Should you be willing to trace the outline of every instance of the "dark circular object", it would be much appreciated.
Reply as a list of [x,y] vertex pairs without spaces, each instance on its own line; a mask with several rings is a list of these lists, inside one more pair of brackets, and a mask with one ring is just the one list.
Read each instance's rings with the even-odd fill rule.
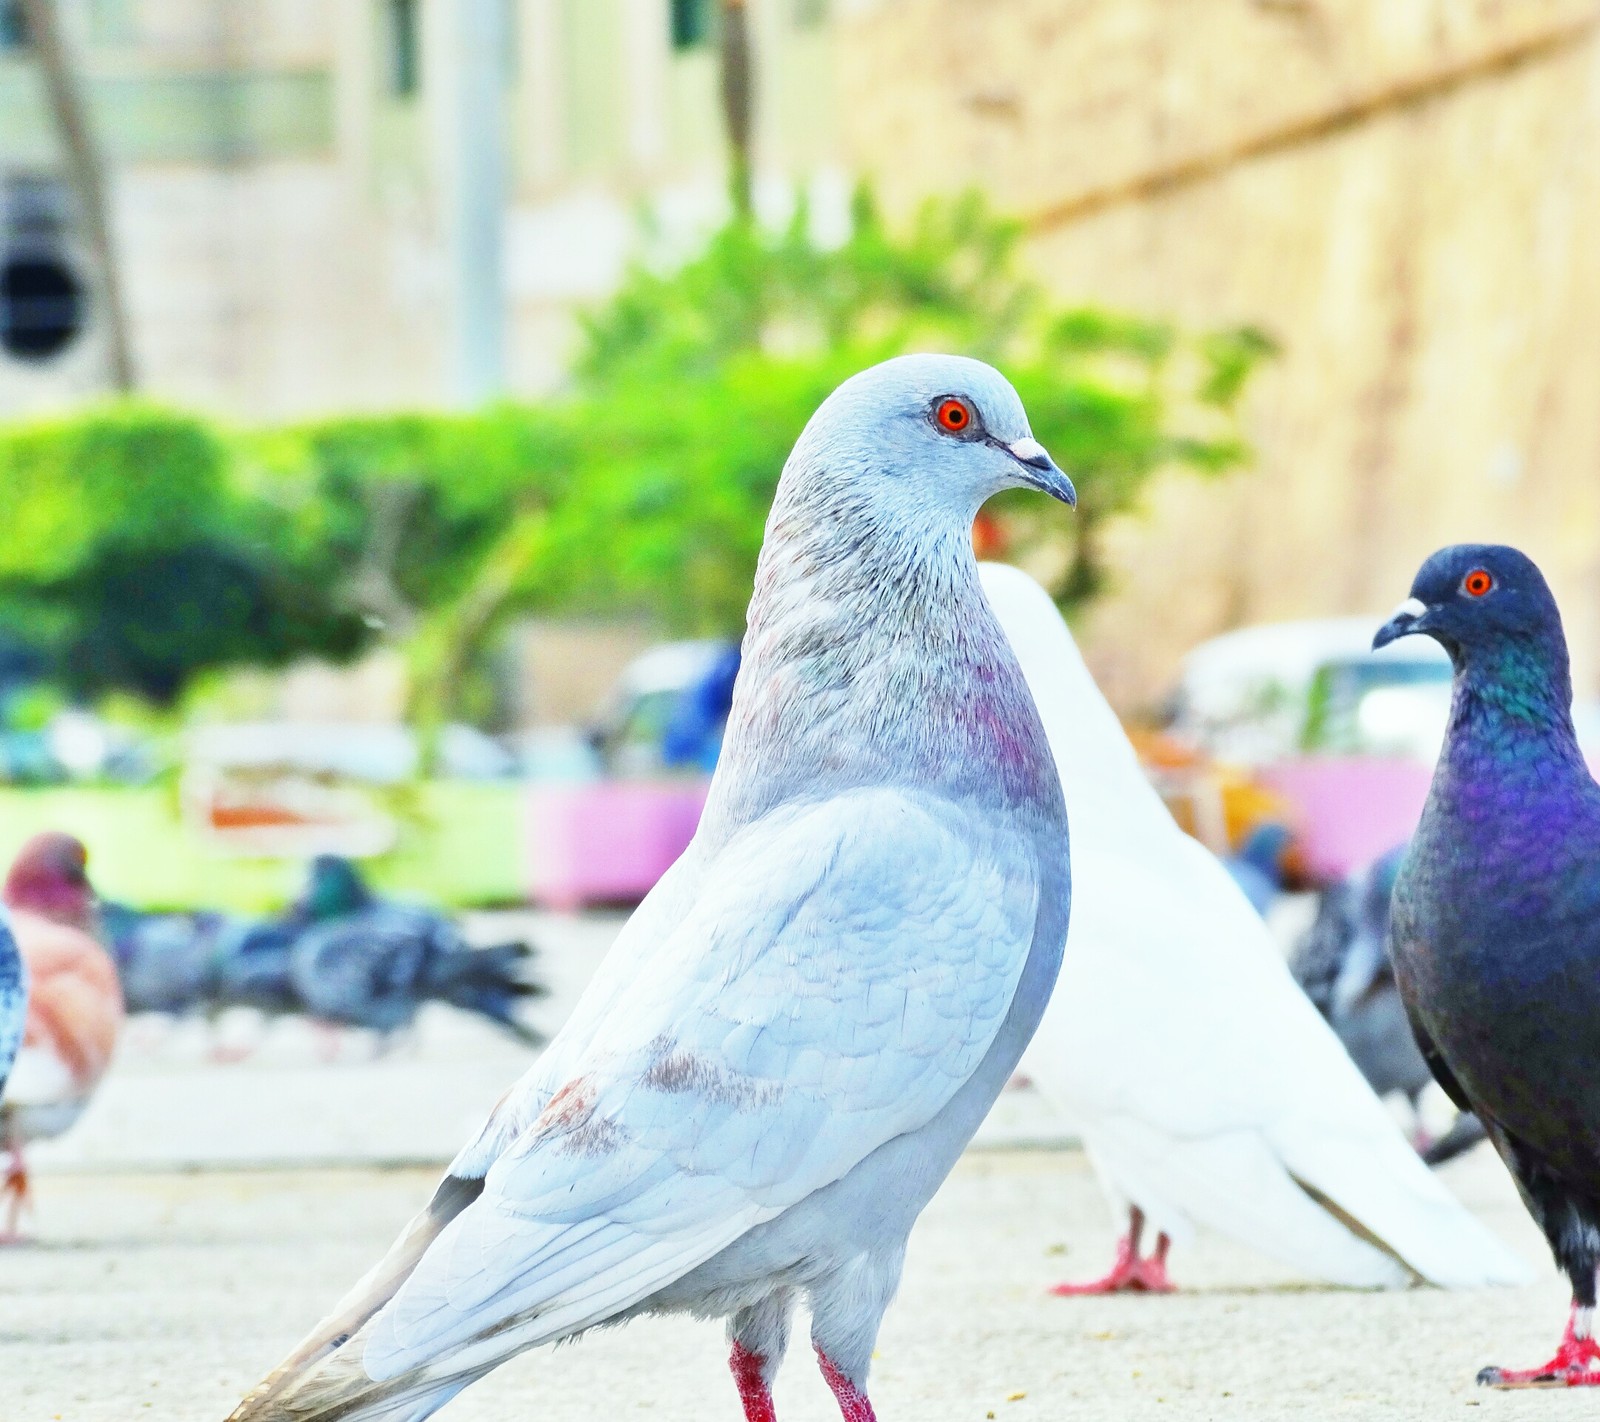
[[55,255],[33,253],[7,257],[0,265],[0,349],[20,360],[43,361],[56,356],[77,337],[83,327],[86,303],[83,286],[66,262]]

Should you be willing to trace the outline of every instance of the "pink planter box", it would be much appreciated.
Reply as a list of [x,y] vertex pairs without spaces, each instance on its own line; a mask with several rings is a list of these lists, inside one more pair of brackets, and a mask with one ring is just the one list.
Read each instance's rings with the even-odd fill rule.
[[551,909],[572,910],[594,903],[641,900],[689,844],[698,824],[710,783],[708,779],[653,781],[611,781],[532,787],[527,798],[528,894],[531,901]]
[[1259,779],[1265,786],[1283,796],[1296,808],[1299,836],[1309,872],[1319,883],[1341,878],[1370,864],[1375,858],[1411,837],[1420,821],[1434,767],[1411,759],[1327,756],[1284,761],[1260,768]]

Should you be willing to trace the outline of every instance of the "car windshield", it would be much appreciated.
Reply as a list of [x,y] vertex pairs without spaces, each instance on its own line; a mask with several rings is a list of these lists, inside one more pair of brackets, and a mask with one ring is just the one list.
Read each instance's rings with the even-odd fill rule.
[[1321,753],[1402,755],[1431,758],[1438,752],[1449,710],[1451,671],[1448,661],[1408,662],[1365,659],[1332,661],[1319,667],[1312,680],[1301,750]]

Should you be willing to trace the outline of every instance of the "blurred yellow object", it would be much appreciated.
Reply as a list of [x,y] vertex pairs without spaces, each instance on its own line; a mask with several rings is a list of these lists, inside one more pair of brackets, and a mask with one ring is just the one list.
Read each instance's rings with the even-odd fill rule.
[[1180,827],[1220,856],[1237,852],[1262,823],[1281,823],[1293,831],[1296,827],[1294,810],[1289,802],[1251,777],[1245,770],[1212,760],[1197,748],[1164,732],[1132,729],[1128,733],[1144,768]]

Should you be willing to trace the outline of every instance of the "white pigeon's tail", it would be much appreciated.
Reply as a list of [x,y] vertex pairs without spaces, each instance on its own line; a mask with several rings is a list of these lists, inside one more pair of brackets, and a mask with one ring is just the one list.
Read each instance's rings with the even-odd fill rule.
[[1098,1173],[1114,1198],[1139,1205],[1154,1228],[1183,1240],[1197,1224],[1236,1240],[1308,1276],[1346,1287],[1399,1287],[1419,1279],[1446,1288],[1519,1285],[1530,1280],[1532,1270],[1451,1196],[1395,1131],[1394,1140],[1313,1135],[1292,1127],[1288,1139],[1273,1139],[1256,1127],[1181,1139],[1158,1128],[1123,1120],[1102,1123],[1086,1137]]
[[441,1377],[423,1369],[380,1383],[368,1377],[357,1358],[348,1353],[334,1353],[323,1363],[301,1374],[267,1395],[249,1398],[229,1417],[229,1422],[357,1422],[423,1422],[489,1369]]
[[1121,1119],[1084,1132],[1088,1152],[1106,1192],[1120,1209],[1131,1203],[1142,1210],[1150,1228],[1186,1244],[1197,1224],[1242,1243],[1305,1275],[1346,1287],[1375,1288],[1404,1286],[1415,1276],[1392,1253],[1359,1236],[1295,1181],[1269,1142],[1254,1128],[1180,1139],[1145,1123]]
[[1320,1134],[1298,1123],[1276,1141],[1287,1172],[1330,1210],[1399,1259],[1422,1280],[1446,1288],[1521,1285],[1533,1278],[1533,1269],[1469,1212],[1446,1188],[1392,1125],[1387,1133],[1372,1132],[1356,1139]]

